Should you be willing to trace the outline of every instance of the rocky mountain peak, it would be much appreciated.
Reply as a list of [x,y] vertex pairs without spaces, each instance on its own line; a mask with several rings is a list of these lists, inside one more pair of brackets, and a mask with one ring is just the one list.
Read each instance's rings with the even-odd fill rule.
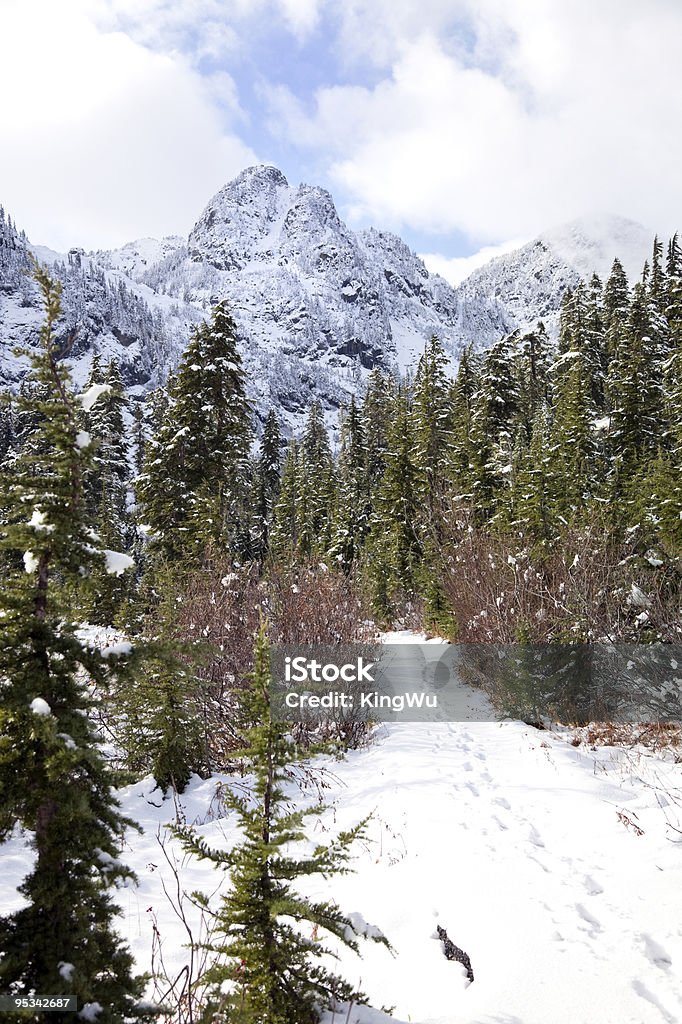
[[249,167],[227,184],[211,199],[189,235],[188,248],[190,258],[196,262],[205,262],[220,270],[236,269],[244,265],[263,245],[275,224],[282,219],[288,205],[290,190],[287,180],[277,168],[267,165]]

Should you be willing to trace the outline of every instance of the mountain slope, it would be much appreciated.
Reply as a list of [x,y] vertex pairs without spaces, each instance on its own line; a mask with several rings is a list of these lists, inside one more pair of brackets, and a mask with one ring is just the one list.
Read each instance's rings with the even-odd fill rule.
[[373,229],[354,232],[341,220],[330,193],[314,185],[291,186],[277,167],[259,166],[246,169],[211,199],[187,238],[140,239],[111,252],[72,250],[65,257],[30,243],[4,215],[0,219],[0,379],[12,383],[24,372],[25,364],[12,355],[13,346],[35,343],[41,311],[28,275],[31,253],[50,263],[64,286],[64,337],[76,334],[70,353],[78,381],[84,377],[93,353],[120,360],[125,381],[138,393],[160,384],[177,362],[191,330],[219,299],[228,298],[238,328],[251,398],[261,414],[274,405],[294,429],[315,396],[331,414],[360,388],[370,368],[404,371],[415,364],[427,338],[437,333],[455,363],[466,343],[482,349],[505,333],[543,320],[552,336],[556,333],[562,292],[595,269],[605,277],[614,256],[620,253],[630,274],[638,273],[652,241],[645,228],[619,218],[591,218],[549,231],[531,243],[478,269],[456,289],[430,271],[398,236]]
[[518,249],[493,259],[466,278],[456,289],[457,302],[456,335],[460,343],[469,337],[479,348],[485,348],[502,335],[518,328],[532,328],[539,319],[543,321],[551,337],[556,337],[562,296],[566,288],[574,287],[581,278],[588,278],[596,271],[604,281],[608,277],[614,258],[620,259],[631,281],[640,275],[644,261],[650,254],[653,236],[647,229],[632,221],[612,215],[580,219],[550,230]]

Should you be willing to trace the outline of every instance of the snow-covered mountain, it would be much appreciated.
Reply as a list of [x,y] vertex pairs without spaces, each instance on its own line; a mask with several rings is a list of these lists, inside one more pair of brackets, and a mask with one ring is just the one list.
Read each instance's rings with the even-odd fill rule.
[[177,361],[190,332],[219,299],[228,298],[240,333],[252,400],[262,410],[273,404],[289,417],[293,428],[314,395],[332,412],[359,388],[369,369],[378,366],[399,371],[414,365],[426,339],[436,333],[455,361],[466,343],[483,349],[500,335],[543,319],[551,333],[555,332],[563,290],[594,270],[605,276],[614,257],[619,255],[632,275],[638,273],[651,245],[651,235],[639,225],[617,218],[592,218],[559,228],[473,272],[457,289],[429,270],[398,236],[374,229],[354,232],[342,222],[329,192],[312,185],[291,186],[277,167],[250,167],[214,195],[187,238],[140,239],[112,252],[72,250],[64,256],[31,244],[4,215],[0,216],[0,379],[15,381],[24,369],[12,354],[14,345],[35,342],[41,314],[35,291],[26,275],[31,253],[51,265],[64,284],[65,331],[78,328],[71,354],[77,378],[84,377],[93,352],[119,359],[127,383],[139,392],[158,385]]
[[567,287],[574,287],[581,278],[588,279],[595,271],[605,281],[616,256],[620,259],[631,281],[640,276],[645,259],[650,256],[653,234],[637,222],[614,216],[600,216],[579,219],[550,230],[518,249],[498,257],[476,270],[457,287],[457,338],[461,341],[469,337],[479,347],[486,347],[499,337],[517,328],[530,328],[542,319],[551,337],[556,337],[562,295]]

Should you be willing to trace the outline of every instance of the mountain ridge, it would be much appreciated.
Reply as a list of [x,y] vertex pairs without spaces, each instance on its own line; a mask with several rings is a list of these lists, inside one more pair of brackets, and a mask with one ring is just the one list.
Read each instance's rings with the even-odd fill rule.
[[329,192],[317,185],[291,185],[276,166],[259,165],[246,169],[212,196],[186,238],[139,239],[114,250],[72,250],[64,256],[28,242],[3,216],[0,237],[0,363],[6,381],[16,380],[23,371],[8,353],[8,346],[32,340],[41,314],[17,268],[24,273],[31,251],[52,263],[64,281],[65,306],[71,324],[79,327],[79,342],[74,357],[77,378],[83,378],[93,352],[121,359],[126,382],[140,393],[159,384],[176,363],[191,330],[219,299],[228,299],[237,325],[254,404],[262,412],[272,405],[283,410],[293,430],[312,397],[319,397],[330,414],[358,390],[371,368],[400,372],[415,364],[426,339],[437,333],[454,364],[467,343],[482,350],[504,333],[532,327],[540,318],[555,337],[562,293],[576,284],[591,263],[602,271],[621,245],[630,271],[648,252],[652,238],[642,226],[618,217],[586,218],[552,229],[517,250],[494,258],[455,287],[432,272],[399,236],[373,227],[355,232],[344,223]]

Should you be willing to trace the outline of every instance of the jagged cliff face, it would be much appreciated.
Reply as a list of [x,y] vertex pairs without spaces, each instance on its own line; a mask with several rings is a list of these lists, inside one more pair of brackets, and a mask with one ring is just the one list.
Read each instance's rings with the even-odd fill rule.
[[[478,270],[456,289],[435,274],[397,236],[372,229],[355,233],[343,223],[327,190],[311,185],[290,186],[283,174],[272,166],[247,169],[212,198],[187,238],[141,239],[115,251],[59,255],[35,248],[40,260],[51,262],[64,284],[65,325],[79,327],[73,356],[77,377],[83,377],[93,352],[120,359],[126,381],[140,391],[159,384],[178,359],[190,331],[219,299],[228,298],[239,330],[252,400],[262,413],[272,404],[289,416],[293,429],[313,397],[320,397],[330,412],[348,399],[372,367],[401,370],[414,365],[426,339],[437,333],[455,362],[464,345],[472,342],[481,349],[511,330],[544,320],[551,334],[556,328],[562,291],[595,268],[604,275],[613,256],[624,253],[633,268],[643,260],[651,239],[640,226],[613,218],[574,224],[550,233]],[[0,223],[0,372],[5,380],[17,379],[23,368],[10,354],[12,345],[34,340],[41,312],[25,271],[29,261],[29,244],[4,217]]]
[[330,194],[322,188],[306,185],[293,188],[275,167],[250,168],[214,196],[191,232],[185,248],[176,250],[173,258],[143,274],[141,279],[160,291],[204,305],[224,296],[230,300],[238,324],[256,345],[352,372],[377,366],[402,367],[414,359],[431,333],[439,333],[448,347],[457,348],[452,329],[457,302],[453,288],[427,271],[421,260],[397,237],[374,231],[354,233],[342,222]]

